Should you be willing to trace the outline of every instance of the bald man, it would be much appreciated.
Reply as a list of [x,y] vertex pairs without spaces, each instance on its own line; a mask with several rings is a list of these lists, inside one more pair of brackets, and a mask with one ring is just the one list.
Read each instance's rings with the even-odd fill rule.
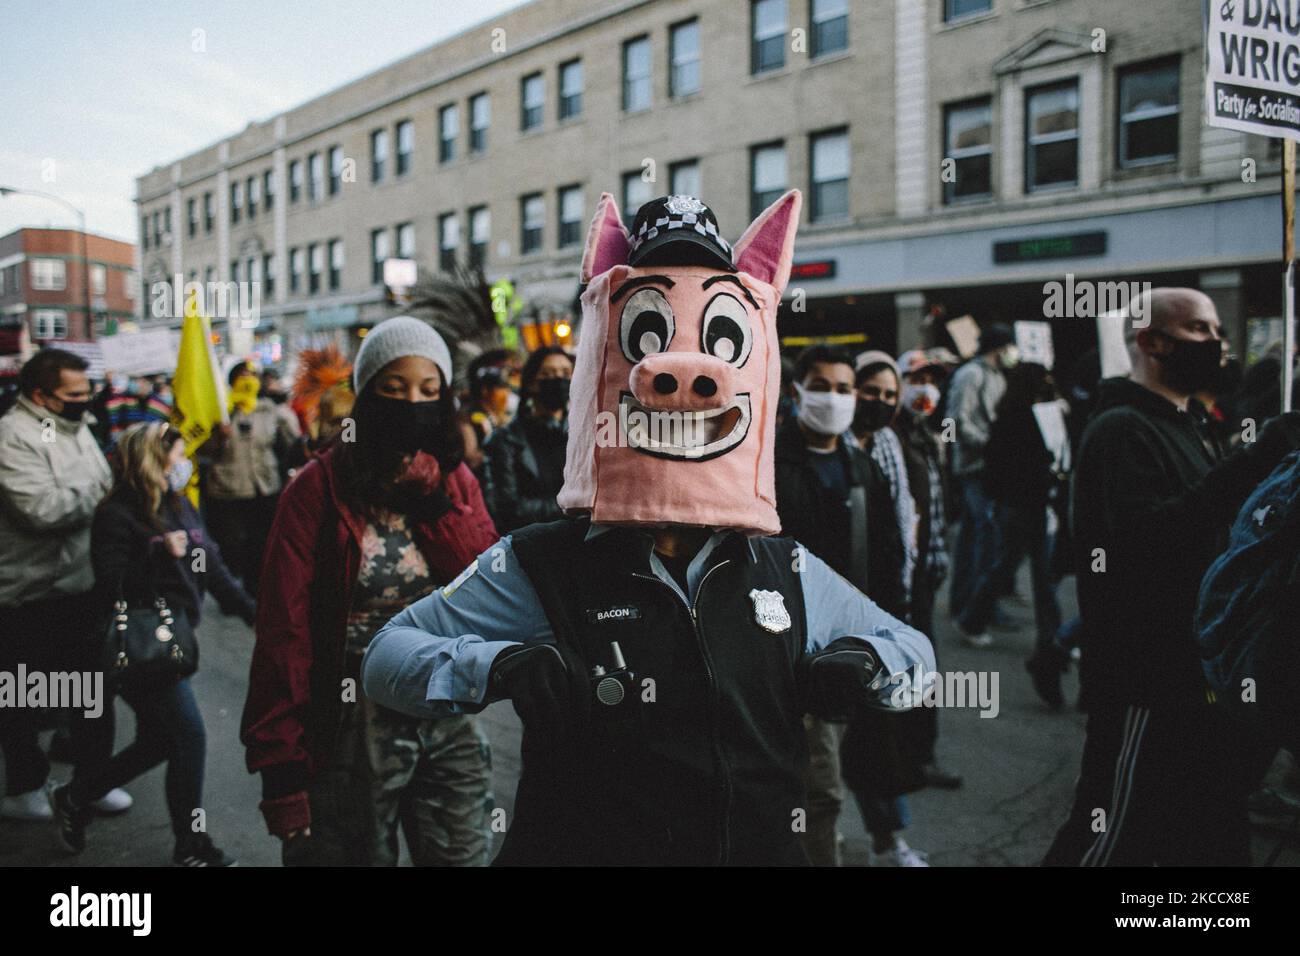
[[1250,865],[1245,796],[1262,775],[1272,754],[1233,729],[1206,686],[1192,632],[1198,585],[1214,557],[1225,547],[1229,525],[1252,490],[1292,448],[1300,446],[1300,414],[1282,415],[1261,427],[1257,440],[1225,460],[1216,460],[1187,404],[1191,395],[1213,383],[1223,359],[1219,319],[1211,299],[1193,289],[1159,288],[1132,305],[1128,338],[1133,367],[1129,377],[1102,381],[1097,406],[1084,434],[1073,480],[1072,515],[1080,610],[1086,639],[1081,677],[1089,718],[1075,805],[1044,861],[1048,865]]

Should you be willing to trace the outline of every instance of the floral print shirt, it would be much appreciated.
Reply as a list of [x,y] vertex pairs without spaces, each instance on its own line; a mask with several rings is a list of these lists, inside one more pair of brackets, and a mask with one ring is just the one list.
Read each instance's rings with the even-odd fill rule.
[[347,645],[350,651],[363,652],[377,631],[392,617],[408,605],[432,592],[435,588],[427,562],[414,539],[406,516],[380,509],[366,525],[361,545],[361,563],[347,624]]

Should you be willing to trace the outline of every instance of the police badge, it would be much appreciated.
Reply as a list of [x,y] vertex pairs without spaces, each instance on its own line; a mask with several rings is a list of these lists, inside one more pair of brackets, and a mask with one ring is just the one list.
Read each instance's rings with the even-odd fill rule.
[[783,596],[779,591],[752,589],[749,594],[755,608],[755,620],[757,624],[772,633],[781,633],[790,629],[792,622],[784,603]]

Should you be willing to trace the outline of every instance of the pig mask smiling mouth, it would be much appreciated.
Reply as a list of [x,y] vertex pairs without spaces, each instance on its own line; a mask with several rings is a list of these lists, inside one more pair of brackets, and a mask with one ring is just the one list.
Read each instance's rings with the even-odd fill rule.
[[703,461],[723,455],[741,443],[747,435],[752,418],[749,393],[741,393],[724,408],[696,411],[664,411],[646,408],[628,391],[620,394],[620,419],[629,447],[646,454],[659,457]]

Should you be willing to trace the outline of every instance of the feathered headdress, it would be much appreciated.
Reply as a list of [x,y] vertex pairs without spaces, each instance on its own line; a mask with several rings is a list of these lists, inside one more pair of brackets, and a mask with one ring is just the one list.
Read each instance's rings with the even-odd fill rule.
[[332,389],[339,388],[350,390],[351,365],[336,346],[330,345],[319,349],[307,349],[299,352],[297,370],[292,389],[291,405],[306,430],[310,433],[319,413],[320,400]]
[[457,264],[453,271],[434,274],[422,273],[410,293],[410,302],[404,313],[427,321],[439,332],[453,350],[453,366],[458,376],[463,376],[471,361],[484,351],[501,347],[500,331],[492,307],[491,293],[481,271]]

